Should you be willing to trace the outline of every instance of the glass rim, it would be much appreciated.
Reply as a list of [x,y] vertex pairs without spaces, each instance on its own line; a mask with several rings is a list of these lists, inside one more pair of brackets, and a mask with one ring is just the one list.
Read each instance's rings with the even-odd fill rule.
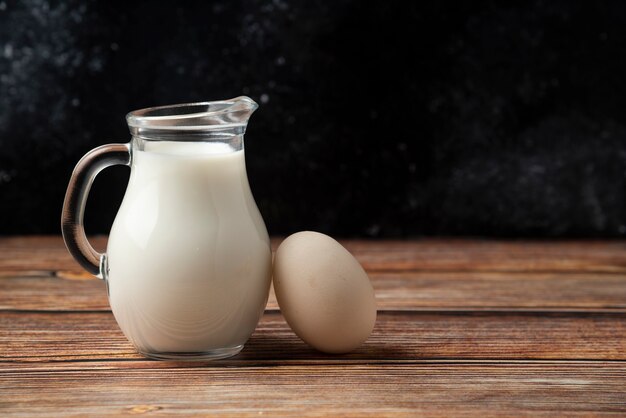
[[226,100],[195,102],[151,107],[131,111],[126,116],[126,120],[132,135],[140,134],[144,136],[152,131],[155,133],[165,131],[190,131],[201,132],[227,129],[237,127],[245,127],[252,113],[258,108],[258,103],[246,96],[241,96]]

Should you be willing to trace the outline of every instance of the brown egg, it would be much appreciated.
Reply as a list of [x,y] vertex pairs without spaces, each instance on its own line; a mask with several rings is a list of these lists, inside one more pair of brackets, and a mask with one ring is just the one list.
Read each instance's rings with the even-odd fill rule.
[[275,254],[273,272],[274,289],[282,313],[290,326],[301,339],[318,350],[330,353],[344,353],[356,349],[369,337],[376,320],[376,306],[373,288],[366,273],[360,264],[344,247],[331,237],[317,232],[305,231],[291,235],[282,242]]

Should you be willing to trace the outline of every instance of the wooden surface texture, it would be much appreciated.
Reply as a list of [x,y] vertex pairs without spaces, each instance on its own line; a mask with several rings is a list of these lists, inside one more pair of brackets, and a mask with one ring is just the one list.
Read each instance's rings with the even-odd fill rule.
[[[626,241],[541,242],[473,240],[341,241],[366,268],[375,287],[379,311],[376,327],[367,342],[355,352],[344,355],[326,355],[308,347],[296,337],[283,319],[272,292],[265,314],[241,355],[226,360],[196,363],[150,361],[137,354],[118,328],[108,306],[104,283],[86,274],[69,256],[59,237],[0,237],[0,416],[101,416],[127,414],[198,416],[563,416],[626,415]],[[102,249],[107,241],[97,237],[94,244]]]

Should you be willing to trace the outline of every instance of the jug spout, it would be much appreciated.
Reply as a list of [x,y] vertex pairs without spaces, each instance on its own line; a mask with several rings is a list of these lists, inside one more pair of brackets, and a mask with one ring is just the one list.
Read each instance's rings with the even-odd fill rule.
[[246,96],[240,96],[223,102],[225,107],[221,111],[216,110],[216,114],[218,112],[223,115],[226,121],[233,123],[242,123],[247,124],[248,121],[253,112],[258,108],[258,104],[253,100]]
[[240,96],[235,98],[227,100],[202,102],[153,107],[130,112],[126,117],[130,132],[135,137],[140,137],[153,140],[165,139],[174,135],[180,135],[184,132],[185,136],[190,137],[195,135],[210,134],[218,131],[233,130],[243,134],[252,113],[258,108],[258,103],[246,96]]

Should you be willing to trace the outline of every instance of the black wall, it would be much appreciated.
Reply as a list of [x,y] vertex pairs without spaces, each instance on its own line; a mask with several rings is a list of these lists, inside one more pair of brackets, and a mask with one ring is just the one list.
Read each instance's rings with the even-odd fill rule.
[[[62,198],[73,166],[86,151],[106,142],[126,142],[129,137],[123,116],[129,111],[148,106],[249,95],[262,105],[250,122],[246,140],[248,171],[253,191],[272,235],[312,229],[342,236],[482,235],[487,236],[626,236],[626,3],[619,1],[456,2],[452,1],[274,1],[164,2],[0,0],[0,234],[29,233],[58,233]],[[119,167],[103,172],[95,183],[87,211],[88,233],[107,233],[124,192],[129,169]]]

